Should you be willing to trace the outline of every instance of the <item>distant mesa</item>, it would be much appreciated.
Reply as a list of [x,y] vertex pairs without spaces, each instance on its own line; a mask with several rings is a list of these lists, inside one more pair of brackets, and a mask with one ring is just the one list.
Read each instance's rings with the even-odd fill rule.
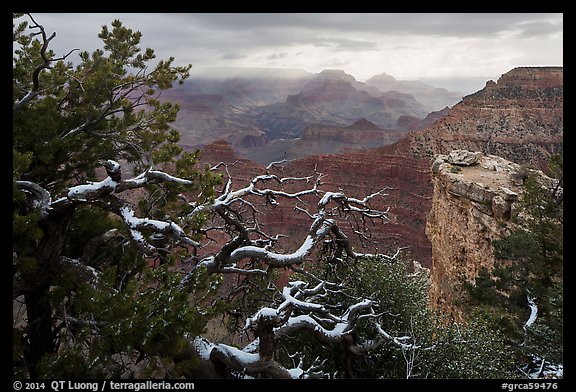
[[412,80],[398,80],[389,74],[383,73],[372,77],[365,82],[366,86],[374,87],[383,92],[389,92],[394,91],[412,96],[426,108],[427,112],[437,111],[447,106],[451,107],[460,101],[464,94],[456,91],[450,91],[444,88],[440,88],[429,85],[420,81]]
[[363,118],[361,118],[352,124],[346,127],[347,129],[354,130],[380,130],[382,129],[375,124]]
[[392,76],[384,72],[383,73],[376,75],[375,75],[366,81],[367,84],[372,85],[384,85],[397,83],[397,79]]
[[350,83],[356,82],[356,80],[353,75],[348,74],[342,70],[332,69],[325,69],[316,75],[318,79],[340,80],[346,81]]

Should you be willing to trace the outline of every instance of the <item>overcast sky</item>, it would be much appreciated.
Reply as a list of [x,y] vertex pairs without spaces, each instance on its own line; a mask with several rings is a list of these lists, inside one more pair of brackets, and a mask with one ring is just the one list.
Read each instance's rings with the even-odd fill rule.
[[199,70],[207,66],[225,66],[299,68],[316,73],[324,69],[341,69],[363,81],[376,74],[385,72],[399,79],[458,77],[498,76],[517,66],[563,65],[563,14],[504,13],[434,14],[386,14],[380,13],[358,14],[339,13],[313,14],[300,13],[254,14],[249,13],[233,14],[161,14],[145,13],[123,14],[85,14],[63,13],[59,14],[33,14],[36,21],[44,26],[48,32],[57,31],[57,36],[50,45],[58,54],[62,54],[73,48],[92,50],[101,46],[97,36],[102,26],[117,18],[126,26],[143,33],[142,46],[154,48],[159,59],[174,56],[179,64],[190,63]]

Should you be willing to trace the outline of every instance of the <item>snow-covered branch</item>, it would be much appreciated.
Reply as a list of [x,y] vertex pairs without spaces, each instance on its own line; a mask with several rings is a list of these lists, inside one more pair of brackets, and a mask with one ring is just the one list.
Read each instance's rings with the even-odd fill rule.
[[119,193],[128,190],[142,187],[146,185],[159,183],[164,182],[170,182],[179,184],[184,185],[191,185],[194,183],[189,180],[173,176],[167,173],[161,171],[155,170],[149,170],[133,178],[122,181],[116,188],[114,192]]
[[411,344],[405,343],[412,338],[408,336],[399,337],[395,337],[391,335],[383,329],[380,325],[376,323],[376,328],[380,336],[391,342],[403,350],[411,350],[420,348],[421,347],[415,344]]
[[528,328],[529,327],[536,321],[538,313],[538,308],[535,302],[535,298],[530,296],[530,293],[528,293],[527,298],[528,304],[530,308],[530,315],[528,319],[524,325],[524,329]]
[[298,364],[295,368],[287,369],[293,379],[312,379],[329,378],[330,374],[324,370],[324,366],[326,362],[326,359],[322,360],[317,356],[307,369],[303,366],[305,356],[298,353],[295,355],[300,355],[300,359]]
[[[357,320],[355,316],[362,311],[372,311],[372,302],[369,300],[364,300],[356,304],[352,305],[339,317],[329,314],[325,315],[324,321],[334,325],[329,326],[325,326],[310,314],[304,314],[290,317],[285,324],[275,330],[277,336],[279,337],[292,335],[296,332],[304,329],[314,334],[318,340],[324,343],[337,343],[343,341],[354,332],[355,325]],[[337,321],[333,321],[330,319],[336,319]]]
[[[293,378],[303,378],[328,376],[322,369],[322,364],[317,359],[306,371],[303,367],[303,357],[301,356],[298,365],[292,368],[281,367],[269,353],[274,351],[275,344],[284,338],[300,333],[309,333],[325,344],[342,344],[351,354],[362,355],[388,341],[400,349],[412,362],[421,346],[416,344],[411,336],[394,336],[383,329],[378,320],[381,315],[374,312],[374,300],[359,298],[347,307],[337,305],[341,310],[340,315],[334,312],[335,306],[328,306],[324,304],[327,286],[334,286],[328,282],[322,281],[312,287],[304,281],[290,281],[282,290],[282,301],[275,307],[262,307],[251,317],[247,318],[244,330],[250,329],[256,331],[256,338],[242,350],[228,345],[210,343],[201,338],[196,338],[195,343],[201,358],[212,361],[216,360],[230,367],[253,375],[272,367],[283,374],[287,373]],[[363,340],[358,336],[357,327],[360,320],[373,319],[366,325],[374,327],[376,338],[372,340]],[[407,374],[411,374],[413,368],[409,368]],[[292,358],[300,354],[296,353]]]
[[292,374],[285,368],[276,361],[263,358],[259,353],[251,353],[226,344],[216,344],[211,342],[204,338],[197,337],[192,341],[197,357],[204,362],[204,367],[209,369],[216,374],[215,366],[205,366],[206,362],[211,364],[218,363],[239,373],[245,373],[249,375],[256,375],[260,373],[267,374],[274,378],[283,378],[285,379],[292,378]]
[[[145,238],[144,231],[153,233],[155,239],[162,238],[172,239],[193,247],[197,248],[201,246],[197,241],[192,240],[178,224],[168,220],[159,220],[147,218],[138,218],[135,213],[131,205],[127,202],[120,199],[113,195],[109,194],[116,183],[108,177],[107,179],[100,182],[71,188],[68,193],[68,200],[75,202],[87,202],[91,204],[99,206],[121,217],[129,231],[132,238],[142,251],[149,255],[153,255],[158,251],[157,247],[151,244],[149,240]],[[59,199],[52,203],[50,209],[54,206],[61,205],[66,205],[66,200]]]
[[375,316],[372,306],[373,302],[367,299],[362,299],[346,308],[340,316],[332,314],[323,304],[312,301],[321,298],[316,296],[324,289],[326,283],[322,282],[312,288],[308,288],[308,284],[301,281],[291,281],[282,290],[283,301],[277,308],[263,307],[254,315],[246,320],[246,328],[256,328],[259,323],[272,321],[278,326],[274,328],[274,332],[277,337],[288,336],[300,330],[305,329],[311,332],[321,341],[327,343],[334,343],[339,342],[354,331],[355,326],[361,315],[370,315]]
[[163,221],[146,218],[136,218],[134,212],[129,206],[125,205],[119,209],[119,211],[122,218],[129,228],[132,235],[135,240],[149,249],[154,247],[144,240],[141,230],[148,229],[156,233],[162,234],[179,240],[188,245],[195,247],[200,247],[199,243],[190,239],[178,225],[172,222]]
[[145,218],[138,218],[130,204],[112,195],[131,189],[140,188],[146,185],[164,182],[171,182],[186,185],[192,185],[191,181],[173,176],[158,170],[149,170],[133,178],[126,180],[122,180],[120,164],[112,160],[102,162],[108,175],[103,181],[93,182],[72,187],[67,191],[67,199],[74,202],[85,202],[97,204],[121,217],[128,228],[134,241],[147,254],[154,254],[158,250],[144,237],[143,230],[150,231],[156,234],[177,240],[193,247],[200,247],[199,243],[189,238],[181,227],[174,222]]
[[[276,197],[283,197],[291,199],[297,199],[303,196],[313,194],[317,194],[318,190],[318,181],[315,182],[313,187],[311,188],[292,193],[281,190],[275,190],[267,188],[262,190],[258,188],[259,183],[263,183],[269,181],[274,181],[279,184],[283,184],[289,181],[303,181],[310,182],[312,177],[290,178],[279,178],[278,176],[267,174],[254,177],[246,187],[233,191],[232,188],[232,178],[226,166],[225,170],[228,175],[228,180],[221,196],[210,202],[198,206],[192,205],[195,209],[187,216],[190,217],[202,212],[211,212],[224,209],[239,201],[243,201],[243,197],[250,195],[262,197],[267,197],[272,204],[276,203],[275,200]],[[212,169],[221,167],[220,163]]]
[[74,201],[87,202],[93,200],[99,199],[104,196],[113,192],[116,188],[118,184],[117,182],[111,179],[111,177],[107,177],[107,178],[101,181],[97,182],[87,182],[89,183],[72,187],[68,191],[67,196],[70,200]]
[[[283,267],[303,262],[318,242],[331,233],[334,234],[338,241],[340,246],[344,248],[349,256],[355,258],[359,257],[364,255],[354,252],[348,238],[340,229],[334,219],[327,219],[326,207],[332,200],[341,203],[348,203],[349,200],[344,193],[338,193],[326,192],[317,205],[318,211],[315,215],[310,215],[314,220],[311,226],[308,234],[298,249],[291,253],[277,253],[264,248],[253,246],[242,246],[230,253],[229,262],[236,263],[243,259],[250,258],[260,260],[273,267]],[[376,211],[372,215],[385,218],[385,213]],[[275,192],[275,194],[287,197],[292,197],[285,194]]]

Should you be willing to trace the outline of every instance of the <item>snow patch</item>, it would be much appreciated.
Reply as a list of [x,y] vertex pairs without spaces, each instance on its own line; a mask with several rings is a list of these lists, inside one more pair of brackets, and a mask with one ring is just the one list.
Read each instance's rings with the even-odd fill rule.
[[298,368],[287,369],[288,373],[290,374],[291,378],[295,379],[299,379],[304,372],[301,368],[297,367]]
[[285,304],[280,305],[280,309],[285,307],[288,303],[292,304],[297,307],[302,309],[313,310],[320,310],[324,309],[323,305],[319,304],[311,303],[302,301],[297,299],[292,296],[290,291],[294,286],[290,287],[284,287],[282,294],[285,299]]
[[242,351],[249,353],[255,353],[259,348],[259,338],[257,338],[251,342],[242,349]]
[[107,162],[106,162],[110,170],[115,171],[116,171],[120,170],[120,166],[121,167],[119,163],[113,160],[107,160]]
[[277,310],[272,308],[264,307],[258,311],[255,317],[255,318],[264,317],[272,318],[277,316],[278,315],[278,311]]
[[80,185],[70,188],[67,194],[68,199],[84,201],[88,199],[85,197],[92,193],[108,188],[111,192],[115,189],[118,183],[109,177],[108,177],[102,181],[98,182],[91,182],[88,184]]
[[529,306],[531,311],[529,318],[526,322],[524,326],[524,328],[528,328],[529,327],[536,321],[538,313],[538,308],[534,300],[535,298],[529,296],[527,297]]
[[326,206],[331,199],[345,198],[344,194],[340,192],[336,193],[332,192],[326,192],[325,194],[320,201],[319,200],[318,206],[322,207]]
[[235,347],[224,344],[219,344],[213,346],[218,348],[217,349],[222,351],[228,356],[233,357],[238,360],[241,364],[248,365],[256,363],[260,360],[260,355],[257,353],[251,353],[245,352]]
[[196,337],[193,342],[193,344],[197,352],[201,359],[205,360],[209,360],[210,358],[210,354],[215,345],[204,338]]
[[136,218],[132,209],[124,205],[120,210],[121,215],[125,222],[133,229],[134,229],[140,226],[149,227],[155,228],[156,230],[161,232],[165,231],[169,229],[178,234],[182,234],[183,232],[179,226],[172,222],[165,222],[157,220],[146,218]]
[[147,180],[144,176],[140,175],[132,179],[125,180],[125,183],[133,184],[137,186],[140,186],[146,184]]

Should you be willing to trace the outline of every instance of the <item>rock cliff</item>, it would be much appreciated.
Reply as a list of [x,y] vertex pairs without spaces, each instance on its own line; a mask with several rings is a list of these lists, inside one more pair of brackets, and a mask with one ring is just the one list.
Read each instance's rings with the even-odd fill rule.
[[551,153],[562,151],[563,145],[563,67],[518,67],[499,77],[498,82],[488,81],[483,89],[466,97],[451,109],[449,113],[428,128],[414,132],[394,147],[396,153],[433,157],[436,154],[445,154],[454,149],[464,149],[497,155],[517,163],[530,163],[541,166],[548,158]]
[[[432,261],[430,299],[433,306],[458,320],[462,317],[460,311],[455,304],[462,294],[462,281],[473,282],[482,266],[491,271],[497,261],[493,255],[492,241],[504,238],[510,234],[514,227],[511,216],[516,201],[523,191],[522,181],[515,175],[521,166],[497,156],[462,150],[456,150],[447,155],[438,155],[431,165],[433,189],[432,206],[427,218],[426,233],[432,244]],[[544,178],[542,172],[537,172]]]

